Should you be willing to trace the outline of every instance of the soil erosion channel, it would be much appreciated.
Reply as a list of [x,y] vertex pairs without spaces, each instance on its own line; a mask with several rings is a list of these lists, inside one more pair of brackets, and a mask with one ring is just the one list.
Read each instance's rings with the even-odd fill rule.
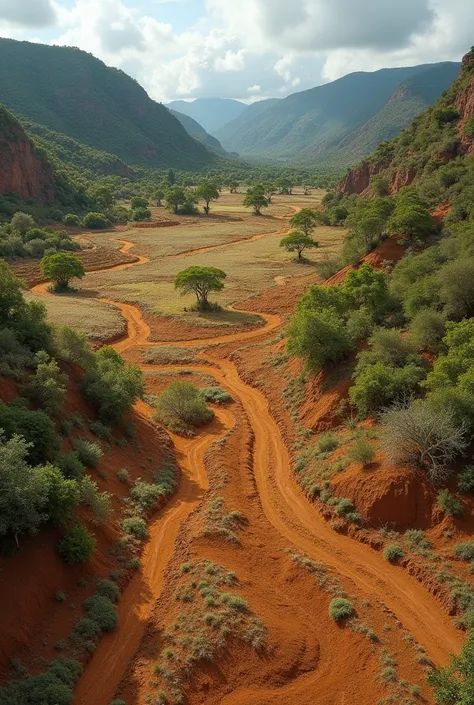
[[[282,326],[280,316],[259,313],[265,324],[260,328],[210,339],[182,341],[172,344],[187,347],[206,345],[210,350],[199,354],[205,364],[172,366],[145,365],[143,371],[158,370],[187,369],[210,374],[241,403],[255,435],[253,460],[255,479],[262,509],[267,519],[288,542],[315,560],[322,562],[350,580],[368,597],[380,601],[398,618],[435,663],[446,664],[451,652],[459,650],[463,636],[457,631],[437,600],[414,578],[401,568],[388,564],[381,555],[365,545],[333,531],[301,492],[293,476],[289,454],[276,423],[270,413],[267,401],[261,391],[246,384],[239,376],[237,368],[229,359],[219,356],[219,344],[233,342],[245,344],[250,339],[263,339]],[[156,516],[150,528],[150,540],[143,555],[142,569],[128,585],[119,604],[120,625],[116,632],[104,637],[79,682],[76,692],[76,705],[109,705],[138,648],[154,603],[163,589],[166,566],[172,555],[180,527],[200,501],[208,487],[204,458],[206,450],[233,426],[234,420],[232,411],[217,408],[215,421],[204,431],[190,439],[171,434],[182,473],[182,483],[172,502]],[[127,335],[113,347],[122,352],[143,345],[160,346],[158,342],[148,343],[150,331],[137,306],[101,299],[120,310],[127,322]],[[139,401],[135,410],[149,421],[153,409]],[[32,288],[35,293],[47,294],[47,283]],[[136,262],[118,266],[117,270],[143,263],[143,257]],[[122,241],[124,253],[131,249],[132,243]]]

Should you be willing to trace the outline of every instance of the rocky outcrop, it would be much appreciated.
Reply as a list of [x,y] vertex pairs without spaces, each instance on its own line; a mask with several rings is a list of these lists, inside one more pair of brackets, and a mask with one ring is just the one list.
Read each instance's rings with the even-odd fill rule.
[[370,184],[371,179],[389,166],[389,161],[385,161],[380,163],[372,163],[368,161],[364,161],[357,167],[347,172],[346,176],[339,186],[337,190],[338,193],[343,193],[348,195],[355,194],[359,195],[366,191]]
[[16,193],[23,199],[34,199],[42,203],[50,203],[54,201],[54,171],[52,167],[38,152],[35,146],[17,120],[6,110],[0,105],[0,194]]
[[463,59],[460,77],[465,77],[466,84],[457,96],[454,104],[461,117],[458,127],[458,132],[460,139],[459,153],[469,155],[474,154],[474,136],[471,134],[466,134],[465,129],[466,124],[472,119],[474,119],[474,51],[470,51]]

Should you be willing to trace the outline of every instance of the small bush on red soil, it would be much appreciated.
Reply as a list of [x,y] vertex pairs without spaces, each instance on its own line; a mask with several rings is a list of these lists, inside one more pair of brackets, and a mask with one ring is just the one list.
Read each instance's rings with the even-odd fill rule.
[[354,609],[353,605],[350,600],[343,598],[336,598],[331,601],[329,608],[329,615],[334,621],[338,622],[344,619],[351,617],[354,613]]
[[461,517],[464,512],[463,507],[460,501],[450,493],[448,489],[446,489],[439,492],[437,502],[437,506],[448,516],[457,517]]
[[91,557],[95,547],[96,541],[93,535],[89,532],[85,526],[79,524],[70,528],[64,535],[58,545],[58,550],[60,555],[65,562],[71,565],[81,563],[86,563]]
[[156,406],[156,416],[158,420],[167,425],[174,430],[184,430],[190,426],[200,426],[208,422],[213,418],[214,414],[206,405],[206,403],[199,390],[196,386],[187,382],[177,381],[170,384],[166,390],[159,396]]
[[120,591],[116,584],[112,581],[107,579],[103,579],[98,583],[97,590],[97,594],[107,598],[112,602],[118,602],[120,595]]
[[70,705],[73,701],[73,689],[82,670],[81,664],[74,660],[62,658],[52,662],[46,671],[37,675],[29,675],[21,680],[11,682],[0,688],[0,704],[5,705]]
[[135,516],[125,518],[121,523],[121,528],[127,533],[132,535],[141,540],[145,540],[148,536],[148,528],[146,522],[140,517]]
[[391,544],[384,549],[384,557],[388,562],[393,563],[397,562],[399,560],[404,557],[404,552],[401,546],[397,544]]
[[97,467],[102,456],[102,451],[100,447],[97,443],[89,441],[85,439],[75,439],[73,442],[73,447],[78,456],[81,463],[87,467]]
[[453,555],[462,560],[469,561],[474,561],[474,543],[473,541],[462,544],[457,544],[453,549]]
[[374,459],[375,455],[375,451],[372,445],[364,438],[360,436],[356,441],[353,447],[349,451],[349,457],[352,461],[356,462],[361,463],[363,467],[367,466]]
[[116,607],[110,599],[99,594],[95,594],[84,603],[84,607],[89,619],[97,623],[97,624],[103,632],[109,632],[114,630],[118,621],[118,615]]

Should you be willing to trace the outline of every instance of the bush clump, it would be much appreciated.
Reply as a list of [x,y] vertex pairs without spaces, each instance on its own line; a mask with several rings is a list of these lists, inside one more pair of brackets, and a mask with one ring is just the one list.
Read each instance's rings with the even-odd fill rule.
[[208,387],[200,390],[200,393],[204,400],[209,403],[224,404],[230,402],[232,399],[231,395],[225,390],[220,387]]
[[208,422],[213,418],[214,414],[206,405],[206,403],[198,388],[194,385],[187,382],[177,381],[170,384],[168,388],[159,396],[156,405],[156,416],[158,420],[175,429],[184,428],[191,426],[200,426]]
[[73,447],[81,463],[86,467],[92,467],[94,468],[98,466],[102,456],[102,451],[100,447],[97,443],[89,441],[85,439],[75,439],[73,442]]
[[84,605],[85,610],[89,618],[97,624],[103,632],[108,632],[112,631],[116,628],[118,620],[118,615],[116,607],[110,599],[99,594],[96,594],[87,599]]
[[130,495],[133,501],[137,506],[139,511],[144,512],[148,512],[156,508],[160,499],[164,494],[161,487],[159,485],[145,482],[139,477],[134,484],[130,491]]
[[91,557],[96,545],[96,541],[93,535],[89,532],[85,526],[78,524],[69,529],[63,536],[58,545],[58,550],[61,557],[65,562],[72,565],[82,563],[86,563]]
[[146,523],[142,518],[137,516],[125,518],[121,523],[121,527],[124,532],[132,535],[141,540],[144,540],[148,538],[148,527]]
[[112,581],[107,579],[103,579],[98,583],[97,590],[97,594],[107,598],[112,602],[115,603],[120,599],[120,591],[116,584]]
[[29,675],[21,680],[13,681],[0,688],[0,704],[5,705],[71,705],[74,697],[73,690],[82,670],[81,664],[75,660],[63,658],[52,662],[46,671],[37,675]]
[[371,463],[375,457],[375,449],[364,437],[359,437],[351,448],[348,453],[349,457],[352,461],[360,463],[364,468]]
[[401,546],[397,544],[391,544],[384,549],[384,557],[388,562],[393,563],[399,560],[404,557],[404,552]]
[[329,606],[329,615],[334,621],[338,622],[350,617],[354,615],[354,608],[352,603],[350,600],[343,598],[334,598],[331,602]]
[[465,492],[474,493],[474,466],[470,465],[472,466],[468,466],[461,471],[458,476],[458,487],[461,492]]
[[453,549],[453,554],[458,558],[465,561],[474,561],[474,542],[473,541],[462,544],[456,545]]

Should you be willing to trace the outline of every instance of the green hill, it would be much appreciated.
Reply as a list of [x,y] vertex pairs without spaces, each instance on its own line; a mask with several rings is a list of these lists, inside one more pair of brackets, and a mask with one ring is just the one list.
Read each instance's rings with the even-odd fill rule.
[[281,99],[265,99],[251,104],[245,107],[245,109],[235,118],[218,129],[214,134],[219,140],[220,142],[227,141],[231,142],[234,135],[237,135],[241,131],[257,117],[264,113],[265,111],[279,103]]
[[224,139],[222,132],[218,133],[226,149],[236,151],[244,157],[249,156],[307,163],[315,162],[320,166],[338,168],[350,166],[371,152],[380,141],[392,137],[408,124],[412,118],[435,100],[453,81],[459,69],[459,64],[453,63],[440,64],[382,70],[371,73],[354,73],[328,84],[291,95],[266,109],[242,126],[236,125],[236,131]]
[[0,102],[17,116],[73,138],[95,149],[115,155],[128,164],[159,168],[170,167],[195,170],[213,165],[216,157],[189,136],[182,126],[164,106],[153,101],[139,84],[122,71],[109,67],[91,55],[76,48],[49,46],[0,38]]

